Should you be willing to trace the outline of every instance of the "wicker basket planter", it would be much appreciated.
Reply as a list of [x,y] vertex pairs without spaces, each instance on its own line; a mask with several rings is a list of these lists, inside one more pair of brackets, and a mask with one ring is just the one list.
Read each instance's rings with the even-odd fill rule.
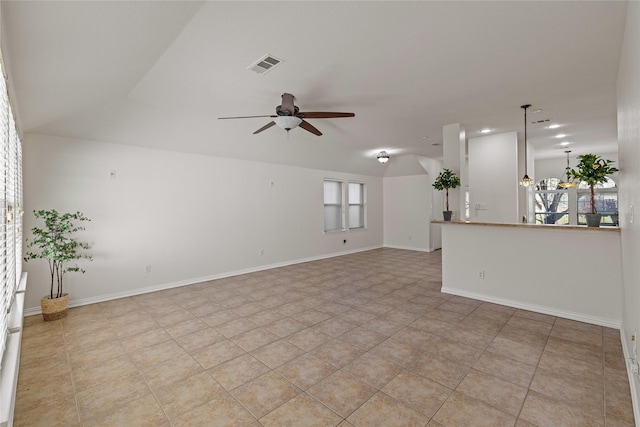
[[42,313],[44,321],[52,321],[62,319],[68,315],[68,310],[69,294],[65,293],[61,298],[55,298],[51,299],[49,295],[45,296],[41,299],[41,305]]

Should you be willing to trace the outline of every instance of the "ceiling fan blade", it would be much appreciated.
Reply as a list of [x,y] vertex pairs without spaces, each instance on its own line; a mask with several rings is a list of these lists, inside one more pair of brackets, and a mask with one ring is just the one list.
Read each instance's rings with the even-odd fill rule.
[[275,125],[276,124],[273,120],[266,125],[254,132],[253,133],[253,134],[257,134]]
[[315,119],[320,118],[333,118],[350,117],[354,117],[355,115],[354,113],[340,112],[301,112],[297,115],[302,118],[311,118]]
[[257,115],[255,116],[249,116],[231,117],[220,117],[217,119],[234,119],[253,118],[260,118],[269,117],[273,118],[278,116],[272,115]]
[[320,131],[309,123],[304,120],[302,120],[302,122],[298,126],[318,136],[321,136],[322,134]]
[[289,115],[293,115],[295,114],[294,97],[293,95],[286,93],[285,92],[282,96],[282,103],[280,111],[290,112],[289,113]]

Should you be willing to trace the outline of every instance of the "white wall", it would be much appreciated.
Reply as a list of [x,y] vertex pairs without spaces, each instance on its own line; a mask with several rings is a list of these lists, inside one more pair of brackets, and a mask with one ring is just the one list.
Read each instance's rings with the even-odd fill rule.
[[[524,134],[518,142],[518,172],[518,188],[517,192],[518,202],[518,212],[517,217],[519,222],[535,223],[534,207],[532,203],[534,195],[534,186],[519,186],[519,180],[526,174],[536,182],[536,173],[534,156],[535,152],[534,147],[530,144],[526,144],[526,150],[525,145]],[[525,169],[525,151],[526,153],[526,163],[527,167]]]
[[[619,67],[617,91],[618,101],[618,128],[619,150],[619,202],[622,254],[622,274],[623,278],[622,299],[623,318],[621,331],[623,346],[627,357],[633,356],[633,347],[637,345],[637,341],[631,341],[631,335],[636,331],[640,331],[640,259],[640,2],[629,2],[627,6],[627,20]],[[640,382],[637,375],[630,375],[636,420],[640,423],[640,414],[638,402],[640,398]]]
[[400,177],[393,177],[385,178],[383,183],[384,201],[384,245],[388,247],[426,251],[430,251],[430,222],[433,218],[431,212],[431,203],[432,191],[429,190],[431,177],[425,174]]
[[[469,139],[468,148],[469,152],[468,161],[470,207],[470,219],[477,222],[512,223],[519,222],[518,215],[518,182],[517,131]],[[484,204],[487,209],[476,209],[477,204]]]
[[[443,224],[443,255],[442,260],[443,292],[454,294],[616,328],[620,326],[621,312],[620,234],[615,230],[590,230],[586,228],[577,230],[550,226],[517,226],[513,227],[460,224]],[[479,271],[484,271],[484,279],[479,278]]]
[[405,249],[424,251],[431,251],[441,247],[439,227],[431,224],[433,219],[441,219],[442,203],[442,195],[433,189],[432,184],[441,167],[441,163],[435,160],[416,155],[406,155],[392,158],[389,163],[389,168],[383,181],[384,206],[383,211],[384,246]]
[[[26,134],[24,144],[25,234],[34,226],[33,210],[54,208],[63,211],[82,211],[92,219],[82,237],[93,244],[94,263],[86,264],[87,274],[68,274],[66,290],[72,294],[72,304],[86,303],[224,275],[382,246],[382,178],[202,156],[120,145]],[[368,229],[323,234],[323,181],[324,177],[355,180],[367,183]],[[39,299],[49,290],[46,262],[31,261],[23,266],[30,276],[25,306],[28,310],[39,306]],[[151,273],[144,273],[145,265],[151,265]],[[116,179],[110,178],[110,171],[116,171]]]
[[[433,188],[433,184],[438,174],[442,171],[443,167],[442,161],[429,158],[422,156],[416,156],[418,161],[427,173],[429,177],[428,191],[431,195],[431,205],[429,211],[429,221],[436,219],[441,219],[441,213],[444,209],[445,199],[445,195],[443,191],[438,191]],[[442,246],[441,235],[441,226],[438,224],[430,224],[429,230],[430,234],[430,250],[440,249]],[[459,214],[456,218],[460,218]]]

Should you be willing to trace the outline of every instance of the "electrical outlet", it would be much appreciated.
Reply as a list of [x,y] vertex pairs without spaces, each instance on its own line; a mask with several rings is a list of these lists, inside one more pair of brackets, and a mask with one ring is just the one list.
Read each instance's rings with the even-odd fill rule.
[[478,279],[482,279],[482,281],[485,277],[485,273],[484,270],[480,270],[479,272],[478,270]]

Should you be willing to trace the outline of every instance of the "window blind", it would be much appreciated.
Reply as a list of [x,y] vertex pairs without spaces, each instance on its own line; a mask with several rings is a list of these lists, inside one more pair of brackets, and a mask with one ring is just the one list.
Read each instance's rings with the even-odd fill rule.
[[0,79],[0,369],[2,362],[8,334],[8,325],[9,313],[19,284],[22,271],[21,266],[22,240],[22,161],[21,141],[19,137],[8,97],[6,82],[3,75]]
[[348,187],[349,209],[349,229],[360,228],[365,228],[365,184],[350,182]]
[[324,231],[334,231],[343,229],[343,186],[342,182],[330,180],[324,180]]

